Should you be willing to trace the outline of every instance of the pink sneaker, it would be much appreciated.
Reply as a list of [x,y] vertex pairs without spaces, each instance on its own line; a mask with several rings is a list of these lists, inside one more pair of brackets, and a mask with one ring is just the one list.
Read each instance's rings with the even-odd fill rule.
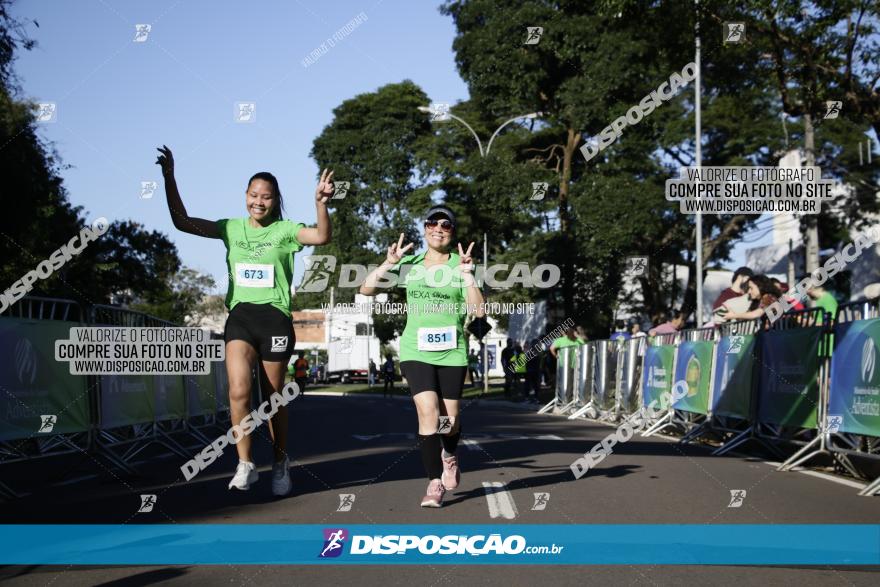
[[449,490],[457,488],[460,481],[460,472],[457,461],[457,457],[454,454],[449,457],[443,457],[441,452],[441,458],[443,462],[443,472],[441,477],[442,485]]
[[429,482],[425,497],[423,497],[421,504],[422,507],[429,507],[438,508],[442,506],[442,501],[445,490],[440,479],[434,479]]

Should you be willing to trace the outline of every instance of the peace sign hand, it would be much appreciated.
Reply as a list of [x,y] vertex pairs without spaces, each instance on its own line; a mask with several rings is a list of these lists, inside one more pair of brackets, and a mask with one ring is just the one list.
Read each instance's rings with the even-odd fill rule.
[[332,182],[333,170],[324,169],[321,174],[321,178],[316,188],[315,194],[316,196],[316,202],[324,204],[330,199],[334,191],[334,187]]
[[167,146],[163,145],[162,147],[157,149],[161,154],[157,157],[156,164],[160,165],[164,177],[168,177],[169,175],[173,176],[174,170],[174,162],[172,152]]
[[386,258],[386,263],[394,264],[395,265],[400,261],[404,254],[414,246],[412,242],[403,247],[404,234],[401,232],[398,242],[388,247]]
[[458,243],[459,261],[459,270],[463,276],[463,285],[466,287],[470,287],[476,284],[472,273],[474,268],[471,252],[475,243],[471,242],[467,250],[463,250],[461,243]]

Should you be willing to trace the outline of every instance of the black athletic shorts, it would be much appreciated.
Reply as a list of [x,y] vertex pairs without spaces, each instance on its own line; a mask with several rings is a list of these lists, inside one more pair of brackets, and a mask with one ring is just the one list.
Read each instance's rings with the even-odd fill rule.
[[412,396],[424,391],[436,391],[443,399],[457,400],[461,399],[467,368],[466,366],[440,366],[418,361],[409,360],[400,363],[401,372],[406,379]]
[[292,355],[295,344],[295,336],[291,316],[284,313],[269,304],[256,304],[240,302],[230,312],[225,325],[224,339],[227,343],[232,340],[242,340],[248,343],[256,349],[261,359],[266,361],[287,363]]

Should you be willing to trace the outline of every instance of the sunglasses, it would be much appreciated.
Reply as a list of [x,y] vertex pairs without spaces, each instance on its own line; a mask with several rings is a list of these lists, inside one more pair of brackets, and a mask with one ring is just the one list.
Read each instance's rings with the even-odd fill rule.
[[451,231],[455,225],[452,222],[446,219],[439,220],[433,219],[428,219],[430,220],[425,220],[424,225],[427,228],[433,228],[439,226],[442,230],[447,231]]

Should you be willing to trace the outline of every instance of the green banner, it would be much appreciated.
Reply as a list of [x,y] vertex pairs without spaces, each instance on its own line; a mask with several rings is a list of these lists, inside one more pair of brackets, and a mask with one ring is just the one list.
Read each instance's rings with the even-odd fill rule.
[[[217,409],[217,402],[216,398],[218,386],[216,381],[217,377],[215,370],[218,364],[214,363],[210,374],[206,375],[185,375],[185,384],[187,395],[187,417],[191,417],[214,413]],[[224,364],[219,364],[222,368]]]
[[98,376],[101,395],[101,410],[100,425],[101,429],[105,429],[152,422],[154,418],[155,408],[154,376],[130,375],[102,375]]
[[838,324],[834,330],[838,343],[832,359],[830,392],[828,414],[830,426],[833,418],[838,418],[840,432],[880,437],[880,360],[880,317]]
[[711,341],[685,341],[680,344],[678,350],[678,358],[675,370],[675,381],[685,381],[689,392],[674,403],[674,409],[700,414],[707,415],[708,411],[711,377],[715,342]]
[[756,358],[755,352],[756,336],[750,335],[727,335],[720,339],[717,347],[713,401],[713,412],[718,415],[749,419],[751,415],[751,397],[753,385],[753,371]]
[[155,395],[155,410],[156,420],[162,421],[167,420],[178,420],[186,418],[186,408],[184,375],[156,375],[153,383]]
[[664,392],[671,393],[673,374],[673,369],[676,347],[672,345],[663,345],[661,346],[650,346],[646,349],[643,373],[642,391],[643,399],[643,405],[649,406],[653,400],[657,400],[657,406],[661,406],[661,397]]
[[71,322],[2,318],[0,322],[0,352],[4,358],[0,365],[0,440],[16,440],[41,435],[84,432],[90,428],[87,376],[70,374],[68,363],[55,361],[55,339],[69,339],[69,329],[82,324]]
[[823,327],[811,327],[786,330],[770,331],[762,333],[759,399],[759,422],[803,428],[816,428],[819,393],[818,375],[820,364],[819,348]]

